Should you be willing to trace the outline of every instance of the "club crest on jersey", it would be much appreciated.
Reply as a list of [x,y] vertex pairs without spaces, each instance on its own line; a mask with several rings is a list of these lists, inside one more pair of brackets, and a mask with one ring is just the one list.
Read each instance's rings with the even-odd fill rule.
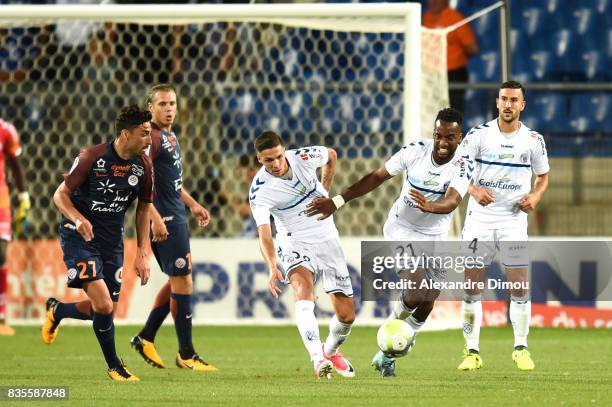
[[69,280],[73,280],[75,278],[77,274],[77,270],[74,268],[69,268],[67,272],[67,276]]
[[135,175],[130,175],[128,178],[128,184],[131,186],[136,186],[138,183],[138,177]]
[[520,159],[521,162],[526,164],[527,163],[529,162],[529,156],[528,152],[523,152],[525,153],[521,154]]
[[181,257],[180,257],[175,260],[175,267],[181,269],[185,267],[186,265],[187,264],[185,259]]
[[97,168],[96,166],[96,171],[106,171],[104,167],[105,167],[106,161],[103,159],[101,158],[96,161]]

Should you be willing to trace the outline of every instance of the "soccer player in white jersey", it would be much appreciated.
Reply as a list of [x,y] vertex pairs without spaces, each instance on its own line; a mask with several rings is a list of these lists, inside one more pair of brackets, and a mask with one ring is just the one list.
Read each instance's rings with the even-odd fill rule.
[[[335,150],[319,146],[290,150],[286,150],[280,137],[272,131],[266,131],[256,139],[254,144],[258,160],[263,165],[254,178],[249,191],[249,202],[258,230],[261,251],[269,271],[269,289],[276,298],[282,291],[276,284],[277,280],[292,285],[295,297],[295,318],[300,335],[313,363],[316,376],[330,378],[333,368],[343,377],[354,377],[355,369],[337,348],[349,337],[355,316],[352,284],[333,217],[319,223],[316,219],[305,216],[306,205],[315,197],[327,197],[333,181],[337,158]],[[323,289],[330,295],[335,312],[329,323],[329,335],[323,345],[320,340],[318,324],[314,312],[315,305],[313,287],[317,279],[322,280]],[[276,251],[273,242],[269,215],[274,217],[276,231]],[[322,166],[321,181],[317,178],[316,170]],[[278,260],[282,266],[280,270],[277,265]]]
[[[459,204],[469,186],[474,165],[470,160],[460,155],[457,149],[462,139],[462,114],[453,108],[440,110],[435,121],[433,140],[421,140],[410,143],[395,154],[380,168],[373,171],[332,199],[317,198],[309,205],[307,215],[323,214],[319,219],[324,219],[341,207],[344,203],[368,193],[386,181],[405,171],[405,178],[401,193],[393,205],[383,229],[385,239],[391,241],[424,241],[433,242],[446,240],[452,212]],[[390,318],[405,320],[417,334],[433,308],[435,300],[439,294],[438,290],[428,290],[424,293],[411,290],[402,292],[400,300],[394,303]],[[395,359],[379,351],[371,362],[383,377],[395,376]],[[425,274],[422,278],[436,279],[441,270],[416,270]],[[401,270],[400,278],[410,278],[408,270]]]
[[[519,82],[509,81],[501,85],[496,101],[499,114],[497,119],[473,128],[466,136],[461,146],[477,163],[477,173],[469,190],[470,196],[462,238],[469,245],[470,253],[486,255],[485,266],[489,265],[495,252],[499,250],[508,281],[528,282],[527,214],[534,209],[547,189],[549,166],[545,144],[542,136],[518,120],[525,107],[525,90]],[[510,291],[510,305],[509,314],[514,333],[514,348],[512,359],[520,370],[533,370],[535,365],[527,348],[527,340],[531,315],[531,306],[528,290],[518,289]],[[466,342],[465,356],[458,370],[474,370],[482,367],[482,360],[479,354],[479,338],[482,315],[481,292],[477,289],[467,291],[462,307],[463,331]],[[486,268],[475,270],[466,270],[466,281],[483,281]],[[532,174],[536,175],[535,184],[531,190]]]

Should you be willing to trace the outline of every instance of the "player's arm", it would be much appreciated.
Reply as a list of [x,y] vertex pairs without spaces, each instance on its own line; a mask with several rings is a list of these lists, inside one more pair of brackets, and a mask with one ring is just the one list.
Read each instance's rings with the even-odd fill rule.
[[272,235],[271,227],[269,223],[258,226],[260,249],[265,262],[269,270],[269,288],[272,294],[276,298],[283,292],[276,284],[277,280],[283,283],[284,279],[277,267],[277,262]]
[[546,173],[537,176],[535,181],[533,190],[531,193],[524,195],[518,203],[519,208],[524,212],[528,213],[535,208],[543,196],[548,187],[549,180],[548,173]]
[[22,233],[26,230],[28,222],[28,217],[31,206],[31,203],[29,195],[27,191],[25,177],[23,167],[18,156],[6,154],[6,162],[11,171],[18,194],[19,205],[15,219],[16,225],[16,231],[18,234]]
[[198,203],[184,188],[181,188],[181,199],[190,210],[191,214],[195,216],[198,221],[198,225],[203,228],[209,224],[210,220],[210,215],[206,208]]
[[327,192],[331,191],[331,187],[335,173],[337,161],[337,154],[335,150],[331,148],[328,148],[328,160],[326,164],[322,167],[321,178],[321,182]]
[[311,216],[321,214],[320,220],[327,218],[343,205],[351,200],[355,199],[370,192],[392,177],[384,166],[367,175],[341,193],[333,198],[316,198],[307,206],[306,215]]
[[453,187],[449,187],[444,197],[441,198],[436,201],[427,201],[425,197],[419,192],[413,189],[408,192],[411,198],[417,205],[420,210],[426,212],[440,214],[448,214],[458,207],[462,199],[461,195]]
[[53,200],[56,206],[65,217],[74,223],[76,231],[83,237],[85,241],[89,241],[93,239],[94,235],[93,232],[93,228],[91,224],[75,207],[71,199],[71,192],[64,180],[56,190],[53,196]]
[[147,253],[149,235],[150,231],[150,215],[152,204],[143,200],[139,199],[136,211],[136,236],[137,244],[136,257],[134,262],[134,266],[136,273],[141,279],[141,285],[145,285],[149,281],[150,271]]

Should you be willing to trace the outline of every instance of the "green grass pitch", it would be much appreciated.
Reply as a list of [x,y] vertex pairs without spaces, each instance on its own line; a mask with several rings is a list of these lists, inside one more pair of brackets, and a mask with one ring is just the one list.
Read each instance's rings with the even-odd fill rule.
[[[118,383],[106,378],[103,359],[92,331],[86,327],[63,326],[54,345],[43,345],[37,327],[18,327],[15,337],[0,337],[0,386],[69,386],[70,401],[0,403],[19,405],[129,406],[212,405],[305,405],[343,406],[366,405],[398,406],[402,405],[487,406],[612,405],[612,333],[608,330],[576,330],[532,329],[529,339],[537,370],[530,372],[519,372],[511,361],[512,329],[483,328],[481,335],[481,352],[485,366],[477,372],[459,372],[455,367],[460,363],[463,340],[460,331],[426,332],[420,334],[415,349],[406,357],[398,360],[397,377],[383,379],[370,366],[371,357],[376,350],[376,328],[356,327],[343,349],[354,365],[357,373],[355,379],[345,379],[337,375],[330,380],[317,380],[295,327],[194,327],[194,342],[201,355],[221,369],[215,373],[198,373],[177,369],[173,363],[177,346],[173,326],[162,327],[156,342],[158,350],[169,368],[156,369],[145,364],[129,346],[129,338],[138,331],[137,327],[117,326],[117,349],[130,370],[143,380],[137,383]],[[325,337],[327,329],[322,327],[321,335]]]

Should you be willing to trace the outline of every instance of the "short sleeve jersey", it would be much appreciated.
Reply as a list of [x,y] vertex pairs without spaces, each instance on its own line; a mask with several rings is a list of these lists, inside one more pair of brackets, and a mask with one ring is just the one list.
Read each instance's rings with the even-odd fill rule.
[[174,132],[163,131],[153,122],[151,131],[152,143],[150,153],[154,168],[154,175],[156,196],[154,202],[155,207],[167,224],[183,224],[187,223],[185,205],[181,198],[182,182],[182,176],[183,172],[181,150],[178,138]]
[[276,177],[266,171],[265,167],[261,168],[253,179],[249,192],[249,203],[257,226],[270,223],[270,214],[274,218],[277,236],[283,236],[306,243],[315,243],[339,236],[332,217],[319,221],[316,216],[311,217],[305,216],[305,210],[308,203],[317,197],[328,197],[327,193],[317,176],[316,170],[327,163],[329,158],[327,148],[322,146],[315,146],[286,151],[286,158],[292,174],[291,180]]
[[462,197],[467,192],[474,168],[474,163],[467,156],[461,156],[460,149],[456,150],[454,157],[447,164],[437,165],[433,160],[432,154],[433,148],[433,140],[421,140],[410,143],[395,154],[386,162],[385,167],[392,177],[404,171],[405,177],[400,197],[394,203],[389,213],[389,218],[412,227],[421,233],[430,235],[447,234],[452,214],[438,214],[422,212],[410,197],[408,192],[412,189],[416,190],[423,194],[428,201],[435,201],[444,196],[449,188],[454,188]]
[[[112,142],[83,149],[75,160],[70,171],[65,177],[65,184],[71,192],[71,199],[76,209],[80,212],[92,223],[94,236],[93,243],[107,250],[113,247],[122,248],[124,221],[125,213],[136,197],[144,202],[152,203],[154,196],[152,165],[150,159],[147,155],[128,160],[122,159],[115,150]],[[62,216],[62,224],[69,221]]]
[[465,223],[466,227],[473,226],[486,229],[527,227],[527,214],[519,209],[517,204],[520,199],[531,191],[532,174],[541,175],[548,173],[550,169],[544,139],[542,135],[521,123],[518,132],[513,136],[509,138],[502,134],[498,126],[497,119],[473,128],[467,134],[462,143],[462,148],[469,156],[475,160],[477,173],[474,180],[475,186],[487,188],[493,192],[496,201],[486,206],[481,206],[471,196],[468,205]]

